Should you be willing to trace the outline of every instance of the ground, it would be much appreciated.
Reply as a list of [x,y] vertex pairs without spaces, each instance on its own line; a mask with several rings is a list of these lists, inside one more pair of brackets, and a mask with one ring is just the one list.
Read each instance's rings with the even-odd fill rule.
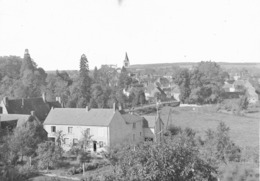
[[189,127],[198,131],[198,134],[202,136],[204,135],[206,130],[210,128],[211,129],[215,130],[220,121],[223,121],[230,129],[230,135],[232,140],[237,144],[242,147],[246,146],[259,147],[259,130],[260,112],[245,114],[245,116],[238,116],[230,114],[214,112],[208,111],[208,109],[196,108],[195,109],[191,108],[187,108],[175,107],[177,108],[172,108],[172,112],[171,117],[169,124],[171,123],[182,128]]

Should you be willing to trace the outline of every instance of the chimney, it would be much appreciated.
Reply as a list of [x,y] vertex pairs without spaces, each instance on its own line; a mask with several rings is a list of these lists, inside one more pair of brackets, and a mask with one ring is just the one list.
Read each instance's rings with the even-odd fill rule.
[[35,116],[35,111],[31,111],[31,116]]
[[56,97],[56,101],[60,103],[61,104],[62,104],[61,101],[61,97]]
[[46,93],[44,92],[43,91],[42,96],[43,102],[46,103]]
[[89,112],[90,110],[90,106],[86,106],[86,112]]

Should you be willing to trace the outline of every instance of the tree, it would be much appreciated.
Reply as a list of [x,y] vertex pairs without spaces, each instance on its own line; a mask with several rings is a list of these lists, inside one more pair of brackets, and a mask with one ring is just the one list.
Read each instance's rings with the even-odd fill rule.
[[85,163],[89,162],[91,158],[91,156],[90,152],[86,152],[82,151],[79,153],[78,159],[79,161],[82,165],[83,175],[85,175]]
[[179,97],[181,102],[183,102],[183,103],[188,101],[188,98],[190,94],[190,77],[188,69],[180,69],[175,73],[174,78],[174,82],[179,86],[180,90],[180,95]]
[[[28,122],[20,126],[15,128],[13,134],[9,136],[8,142],[8,146],[10,150],[11,155],[16,155],[21,157],[23,162],[23,156],[27,156],[30,157],[34,156],[35,153],[37,148],[37,145],[47,139],[47,134],[42,125],[36,121],[31,121],[33,122],[28,121]],[[30,160],[30,165],[31,163],[31,158]]]
[[161,143],[141,143],[135,146],[129,145],[121,146],[117,151],[110,150],[115,155],[110,155],[108,158],[112,159],[116,168],[113,174],[115,178],[113,180],[145,180],[149,181],[164,180],[172,180],[185,181],[202,180],[206,178],[210,177],[211,173],[216,171],[202,156],[199,151],[199,146],[196,141],[194,137],[195,133],[190,129],[186,129],[174,136],[166,136]]
[[99,74],[97,67],[95,66],[93,73],[93,80],[97,83],[98,83],[99,77],[98,73]]
[[20,73],[20,74],[22,78],[24,74],[26,71],[30,71],[33,72],[35,68],[33,65],[33,63],[30,56],[28,49],[25,49],[25,51],[23,61],[21,66]]
[[61,158],[60,151],[61,148],[59,146],[55,145],[55,143],[51,141],[46,141],[38,145],[37,154],[38,155],[37,157],[39,161],[39,164],[40,168],[46,168],[48,172],[48,170],[49,168],[55,166],[55,165],[59,160]]
[[227,165],[230,161],[239,161],[241,156],[239,147],[234,144],[229,135],[229,127],[226,126],[224,122],[220,122],[218,126],[216,131],[214,131],[210,129],[206,132],[206,139],[203,146],[204,153],[203,154],[205,159],[209,160],[210,161],[212,165],[219,166],[219,164],[223,163]]
[[190,101],[193,103],[198,103],[202,104],[207,103],[215,103],[221,100],[220,96],[223,90],[222,89],[226,75],[226,74],[217,63],[209,61],[203,62],[203,61],[198,64],[198,66],[193,69],[190,74],[190,86],[191,92]]
[[129,86],[132,82],[131,76],[130,78],[128,75],[128,74],[127,70],[123,67],[119,76],[118,84],[119,88],[123,89]]
[[86,107],[87,104],[90,100],[90,94],[91,84],[91,80],[89,76],[89,70],[88,61],[85,55],[83,54],[81,57],[80,62],[79,85],[79,89],[80,93],[79,98],[79,102],[78,107]]

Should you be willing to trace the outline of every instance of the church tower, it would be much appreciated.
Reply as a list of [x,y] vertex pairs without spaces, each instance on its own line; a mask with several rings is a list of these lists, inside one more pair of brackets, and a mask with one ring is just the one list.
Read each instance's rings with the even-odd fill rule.
[[125,68],[129,67],[130,65],[130,61],[129,61],[127,53],[126,52],[125,59],[123,65]]

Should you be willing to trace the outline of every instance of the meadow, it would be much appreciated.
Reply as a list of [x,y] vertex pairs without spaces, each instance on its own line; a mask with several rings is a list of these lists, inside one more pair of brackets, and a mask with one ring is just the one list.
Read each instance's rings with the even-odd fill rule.
[[[255,147],[259,147],[259,130],[260,112],[250,113],[246,114],[243,116],[239,116],[231,114],[215,112],[213,108],[205,107],[195,107],[197,108],[189,107],[176,107],[171,109],[171,113],[169,119],[168,125],[173,124],[173,125],[183,127],[181,128],[189,127],[197,131],[197,134],[203,137],[205,135],[205,131],[209,129],[215,130],[220,122],[223,121],[230,129],[230,136],[233,141],[238,145],[242,147],[248,147],[246,146]],[[162,115],[168,120],[166,116],[168,116],[169,110],[163,110]]]

